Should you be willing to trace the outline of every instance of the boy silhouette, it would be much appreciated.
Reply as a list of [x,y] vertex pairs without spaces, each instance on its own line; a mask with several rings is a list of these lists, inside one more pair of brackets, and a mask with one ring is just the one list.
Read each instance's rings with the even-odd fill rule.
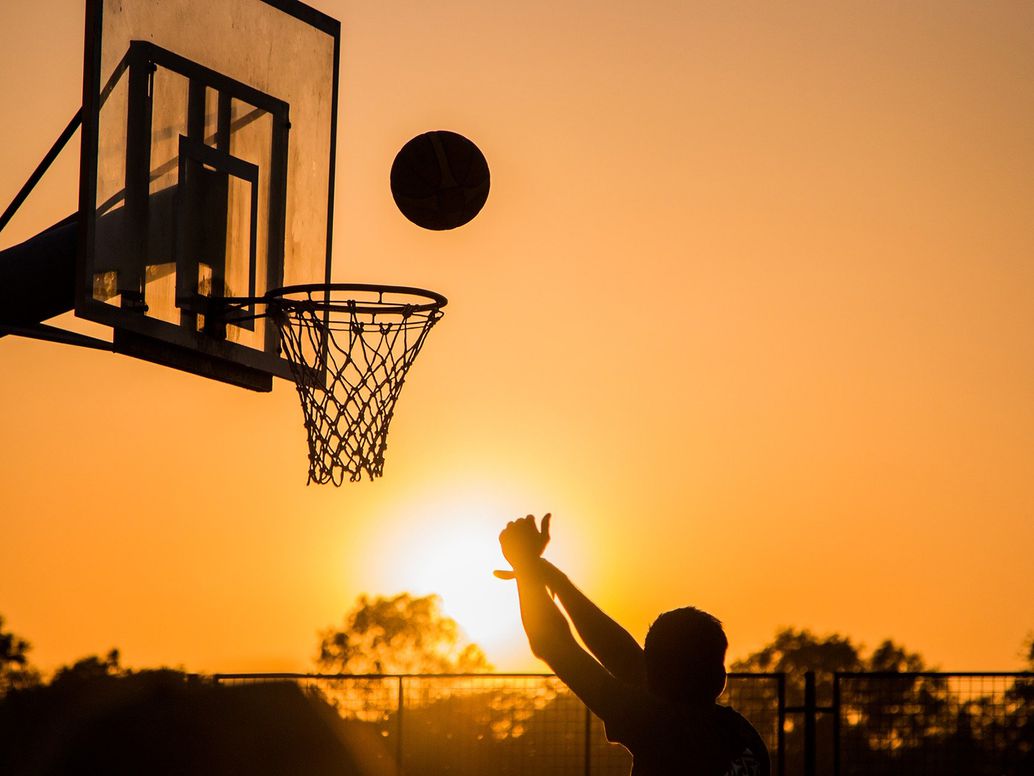
[[[770,776],[769,754],[757,731],[740,714],[715,702],[727,682],[724,661],[728,642],[719,620],[691,606],[661,614],[648,631],[644,647],[579,591],[561,571],[541,557],[549,539],[550,514],[546,514],[539,530],[532,515],[510,522],[499,536],[502,552],[513,571],[496,571],[496,577],[517,580],[522,622],[532,650],[604,722],[608,740],[624,745],[633,756],[632,776]],[[591,654],[579,645],[554,598],[555,594]]]

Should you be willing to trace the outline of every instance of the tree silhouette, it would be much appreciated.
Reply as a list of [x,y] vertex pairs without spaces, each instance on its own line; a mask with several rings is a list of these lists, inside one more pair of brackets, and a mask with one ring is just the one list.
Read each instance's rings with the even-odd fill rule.
[[1018,678],[1006,695],[1006,701],[1011,712],[1004,736],[1006,745],[1010,752],[1010,757],[1015,760],[1016,773],[1034,773],[1034,678]]
[[315,661],[322,672],[368,674],[485,672],[493,670],[480,647],[464,639],[456,621],[441,612],[441,599],[436,595],[416,597],[409,593],[402,593],[390,598],[360,596],[354,608],[345,618],[342,629],[329,628],[320,633],[319,650]]
[[127,671],[123,670],[120,664],[120,654],[118,649],[112,648],[103,658],[95,655],[80,659],[71,665],[58,668],[50,684],[56,686],[82,684],[93,682],[107,678],[127,675]]
[[4,618],[0,615],[0,698],[10,691],[35,686],[40,682],[39,672],[28,662],[28,656],[31,646],[29,642],[13,633],[4,631]]
[[928,670],[924,659],[917,653],[909,651],[889,639],[882,641],[867,658],[862,653],[863,647],[852,642],[850,638],[836,633],[821,637],[806,629],[785,628],[777,632],[772,642],[755,652],[731,664],[731,670],[738,672],[785,672],[792,704],[803,701],[804,676],[809,670],[816,673],[820,703],[827,703],[831,692],[831,680],[833,672],[872,671],[915,672]]
[[[353,739],[368,741],[368,759],[383,765],[395,759],[392,750],[400,721],[402,683],[399,679],[360,676],[366,674],[435,674],[487,672],[493,670],[480,647],[465,640],[457,623],[441,611],[441,601],[437,595],[417,596],[401,593],[392,597],[361,595],[339,628],[328,628],[320,633],[316,664],[322,672],[360,675],[310,688],[310,692],[333,706],[346,723]],[[420,698],[418,694],[407,694],[406,709],[426,708],[440,700],[438,695]],[[407,739],[411,745],[415,739],[411,734]]]
[[135,671],[120,669],[111,652],[107,657],[89,657],[59,672],[50,683],[10,693],[0,701],[0,774],[246,774],[260,776],[300,773],[310,776],[360,776],[353,756],[336,733],[337,718],[332,711],[286,682],[225,687],[169,668]]
[[[785,672],[787,679],[787,701],[789,706],[798,706],[804,702],[805,673],[811,671],[816,673],[816,701],[819,706],[829,707],[833,700],[833,673],[839,672],[883,671],[900,672],[923,671],[926,667],[923,658],[888,639],[879,644],[868,657],[864,655],[862,646],[839,633],[819,637],[808,629],[785,628],[777,632],[772,642],[745,658],[732,663],[731,670],[746,672]],[[914,715],[903,715],[893,720],[894,731],[881,728],[880,734],[897,739],[923,734],[914,728],[926,725],[922,710],[936,707],[935,680],[905,677],[888,689],[893,699],[905,698],[918,690],[926,705],[913,707]],[[803,767],[803,728],[799,717],[790,716],[786,724],[786,752],[787,772],[792,773]],[[818,763],[823,772],[832,767],[833,719],[827,714],[817,718]],[[869,722],[875,714],[875,707],[863,703],[853,710],[850,724],[842,726],[842,736],[864,737]],[[881,703],[886,702],[887,681],[880,683]],[[854,745],[868,747],[877,743],[859,740]]]
[[876,648],[866,662],[865,670],[877,672],[919,672],[929,670],[923,658],[917,653],[908,652],[902,647],[889,640],[885,640]]
[[744,658],[733,662],[730,667],[734,672],[786,672],[789,689],[793,691],[803,688],[805,673],[811,671],[826,675],[839,671],[861,671],[865,666],[858,647],[849,638],[836,634],[819,637],[807,629],[798,630],[786,628],[777,632],[772,642]]

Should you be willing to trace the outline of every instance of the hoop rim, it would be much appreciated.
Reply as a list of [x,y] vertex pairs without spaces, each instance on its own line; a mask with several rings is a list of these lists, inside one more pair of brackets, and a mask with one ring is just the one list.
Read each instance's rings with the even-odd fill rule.
[[[293,307],[310,307],[325,312],[336,312],[370,314],[399,314],[428,313],[436,311],[448,304],[448,299],[440,293],[419,287],[361,283],[312,283],[293,285],[272,289],[261,297],[224,297],[221,301],[226,304],[247,305],[257,303],[289,309]],[[328,295],[350,291],[360,291],[378,294],[379,300],[337,302],[329,299],[290,299],[289,295],[323,293]],[[385,294],[399,294],[420,298],[426,301],[414,304],[382,301]]]

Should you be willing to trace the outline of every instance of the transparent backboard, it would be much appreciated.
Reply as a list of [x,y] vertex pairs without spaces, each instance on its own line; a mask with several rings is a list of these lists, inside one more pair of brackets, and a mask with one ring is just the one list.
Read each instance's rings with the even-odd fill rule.
[[252,307],[238,312],[235,323],[225,323],[222,299],[260,296],[280,286],[330,281],[330,267],[340,28],[338,22],[293,0],[88,0],[87,12],[82,169],[80,194],[81,240],[75,314],[113,327],[115,350],[256,390],[270,390],[273,375],[290,377],[289,366],[280,356],[276,328]]

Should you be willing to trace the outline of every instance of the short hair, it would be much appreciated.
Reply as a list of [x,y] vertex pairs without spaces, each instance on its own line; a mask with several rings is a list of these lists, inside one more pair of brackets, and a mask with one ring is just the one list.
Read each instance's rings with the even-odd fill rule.
[[648,686],[653,693],[677,702],[713,702],[722,692],[726,683],[725,658],[728,642],[720,621],[708,613],[693,607],[685,607],[661,614],[651,626],[646,638],[644,650]]

